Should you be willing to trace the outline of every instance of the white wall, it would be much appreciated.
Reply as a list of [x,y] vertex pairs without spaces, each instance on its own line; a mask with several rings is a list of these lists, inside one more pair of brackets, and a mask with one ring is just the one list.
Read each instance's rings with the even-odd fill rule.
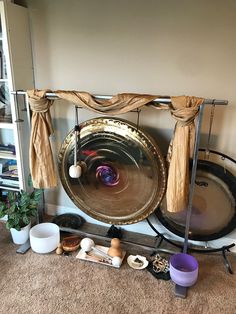
[[[23,1],[29,9],[32,35],[36,89],[74,89],[95,94],[115,94],[119,92],[131,92],[167,95],[190,95],[229,100],[229,106],[217,108],[213,127],[212,146],[236,159],[234,123],[236,116],[236,92],[235,85],[236,63],[236,1],[232,0],[165,0],[130,0],[68,0],[27,0]],[[147,109],[141,114],[141,125],[156,137],[165,152],[174,123],[167,113]],[[62,101],[57,101],[52,109],[56,133],[52,141],[57,150],[62,140],[73,125],[73,107]],[[50,204],[56,204],[66,208],[76,208],[60,186],[46,195],[46,201]],[[206,140],[207,124],[209,116],[209,109],[207,107],[202,130],[202,142]],[[136,226],[129,226],[133,230],[138,229],[147,233],[149,229],[144,222]],[[95,115],[91,113],[83,111],[80,120],[86,120]],[[136,121],[136,114],[127,114],[126,118]]]

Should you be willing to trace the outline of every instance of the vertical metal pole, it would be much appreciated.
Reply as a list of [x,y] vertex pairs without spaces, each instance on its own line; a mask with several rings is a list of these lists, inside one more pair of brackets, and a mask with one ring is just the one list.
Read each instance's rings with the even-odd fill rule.
[[76,121],[76,125],[80,124],[79,123],[78,110],[79,109],[78,106],[75,106],[75,113]]
[[200,140],[200,133],[203,115],[204,107],[204,102],[200,107],[197,124],[196,129],[195,138],[195,142],[193,160],[191,177],[191,181],[189,190],[188,209],[186,218],[185,233],[184,245],[183,249],[183,253],[187,253],[188,245],[188,240],[190,224],[191,217],[192,211],[192,207],[194,191],[195,181],[197,168],[198,152]]
[[75,126],[74,133],[75,139],[74,154],[74,166],[77,166],[77,153],[78,135],[77,129],[78,121],[78,109],[76,105],[75,108]]
[[80,133],[79,116],[79,108],[80,107],[76,106],[76,130],[77,138],[76,140],[77,146],[76,150],[77,154],[77,160],[79,163],[80,165],[81,159],[81,152]]
[[20,118],[19,111],[19,104],[18,99],[19,101],[18,96],[18,91],[16,91],[15,96],[15,112],[16,118],[15,122],[24,122],[24,120]]
[[25,93],[24,96],[25,105],[27,113],[27,118],[29,130],[31,127],[31,116],[29,102],[29,98],[27,93]]
[[[192,211],[192,207],[194,191],[195,182],[197,166],[198,154],[199,145],[200,141],[200,133],[202,121],[204,106],[204,102],[200,107],[197,124],[196,128],[195,139],[194,151],[192,169],[190,186],[189,191],[188,205],[188,209],[186,218],[185,231],[184,245],[183,249],[183,253],[187,253],[188,245],[189,230]],[[187,287],[183,287],[176,284],[175,287],[175,296],[183,298],[186,298],[187,294]]]

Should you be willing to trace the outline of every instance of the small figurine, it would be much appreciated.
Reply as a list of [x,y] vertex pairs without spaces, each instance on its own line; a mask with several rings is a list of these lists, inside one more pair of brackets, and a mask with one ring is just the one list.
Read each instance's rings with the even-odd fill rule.
[[61,255],[63,252],[62,243],[59,243],[57,249],[56,248],[56,253],[57,255]]
[[108,255],[110,255],[112,257],[120,257],[121,259],[122,255],[122,249],[120,247],[120,240],[117,238],[113,238],[111,241],[111,246],[108,251]]

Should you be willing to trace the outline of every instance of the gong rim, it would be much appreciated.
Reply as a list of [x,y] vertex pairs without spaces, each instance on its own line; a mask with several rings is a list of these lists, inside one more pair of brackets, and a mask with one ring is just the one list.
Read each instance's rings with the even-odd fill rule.
[[[126,215],[122,214],[121,216],[105,215],[88,205],[89,203],[87,199],[83,200],[77,195],[75,195],[70,183],[71,179],[68,174],[68,157],[74,146],[74,133],[72,129],[62,143],[58,156],[58,164],[59,174],[63,187],[70,198],[77,207],[91,217],[95,219],[109,224],[122,225],[136,223],[143,220],[153,213],[162,200],[164,196],[166,188],[166,167],[165,160],[156,142],[147,134],[142,130],[138,129],[136,125],[125,120],[121,119],[105,117],[91,119],[80,124],[81,151],[86,145],[86,141],[100,135],[109,137],[112,134],[117,137],[122,139],[138,146],[151,162],[153,166],[153,176],[158,176],[154,179],[158,182],[158,187],[153,189],[150,199],[145,205],[139,208],[134,212]],[[82,190],[83,186],[82,179],[78,179]],[[103,178],[98,175],[97,180]],[[108,191],[113,187],[107,187]],[[107,183],[102,182],[103,185]]]
[[[234,212],[232,217],[227,225],[223,226],[219,231],[213,232],[209,234],[201,234],[194,231],[190,229],[188,236],[189,240],[204,241],[209,241],[218,239],[228,234],[233,231],[236,227],[236,179],[233,174],[223,167],[215,163],[208,160],[198,160],[197,171],[204,171],[209,173],[215,176],[225,184],[230,192],[230,197],[232,197],[234,202],[233,208]],[[165,216],[159,206],[155,213],[160,222],[170,231],[175,234],[183,238],[185,237],[185,226],[182,226]]]

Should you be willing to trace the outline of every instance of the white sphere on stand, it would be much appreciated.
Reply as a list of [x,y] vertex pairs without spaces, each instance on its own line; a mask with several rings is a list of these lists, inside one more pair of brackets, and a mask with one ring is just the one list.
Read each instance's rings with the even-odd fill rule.
[[85,238],[81,240],[80,245],[83,251],[88,252],[92,250],[95,245],[94,241],[92,239],[88,238]]

